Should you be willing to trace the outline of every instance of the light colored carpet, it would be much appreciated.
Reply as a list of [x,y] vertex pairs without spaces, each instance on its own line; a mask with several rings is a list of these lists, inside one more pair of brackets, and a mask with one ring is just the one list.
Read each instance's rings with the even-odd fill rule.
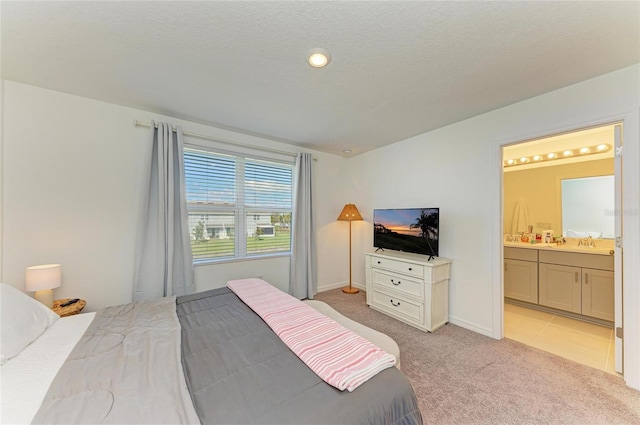
[[344,315],[392,337],[400,347],[402,370],[414,387],[425,424],[640,424],[640,393],[625,386],[621,378],[506,339],[499,341],[450,324],[431,334],[423,332],[367,307],[364,292],[349,296],[338,289],[318,294],[315,299],[325,302]]

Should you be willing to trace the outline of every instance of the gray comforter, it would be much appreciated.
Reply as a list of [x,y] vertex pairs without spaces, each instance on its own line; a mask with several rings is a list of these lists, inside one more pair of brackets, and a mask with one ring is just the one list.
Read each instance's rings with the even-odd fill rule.
[[98,312],[87,330],[62,366],[49,389],[41,406],[32,423],[37,424],[167,424],[198,423],[198,419],[186,388],[180,360],[180,325],[175,313],[175,296],[106,308]]
[[183,360],[186,379],[198,414],[203,424],[419,424],[422,420],[412,388],[400,371],[395,368],[386,369],[351,393],[340,391],[324,382],[300,360],[258,316],[227,288],[222,288],[178,298],[177,311],[182,327]]
[[123,424],[197,423],[210,424],[417,424],[422,421],[413,390],[404,376],[395,368],[386,369],[351,393],[341,392],[323,381],[298,359],[259,317],[226,288],[175,298],[167,298],[112,307],[100,311],[55,378],[33,423],[90,423]]

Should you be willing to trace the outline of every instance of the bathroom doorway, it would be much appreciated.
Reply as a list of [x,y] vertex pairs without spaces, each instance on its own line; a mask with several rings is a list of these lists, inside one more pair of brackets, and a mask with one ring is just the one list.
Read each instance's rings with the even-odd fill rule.
[[503,314],[504,336],[592,367],[612,373],[622,373],[622,340],[616,336],[615,328],[622,327],[622,294],[621,249],[616,246],[616,236],[622,235],[621,208],[621,159],[615,154],[622,143],[622,124],[614,123],[516,143],[502,148],[503,168],[503,275],[504,309]]

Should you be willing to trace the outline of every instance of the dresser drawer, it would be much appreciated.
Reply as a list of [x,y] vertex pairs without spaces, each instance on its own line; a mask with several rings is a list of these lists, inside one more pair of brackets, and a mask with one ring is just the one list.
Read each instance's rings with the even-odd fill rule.
[[400,261],[382,257],[378,257],[372,256],[371,261],[372,262],[371,266],[375,268],[382,268],[387,270],[417,277],[422,278],[424,277],[424,266],[417,264],[410,263],[405,261]]
[[390,289],[420,300],[424,300],[424,285],[423,281],[407,277],[407,276],[374,268],[372,271],[372,276],[373,284],[377,287]]
[[372,306],[392,315],[408,319],[418,324],[423,324],[424,318],[423,319],[424,305],[421,303],[409,300],[401,296],[400,297],[384,293],[377,290],[374,290],[372,294]]

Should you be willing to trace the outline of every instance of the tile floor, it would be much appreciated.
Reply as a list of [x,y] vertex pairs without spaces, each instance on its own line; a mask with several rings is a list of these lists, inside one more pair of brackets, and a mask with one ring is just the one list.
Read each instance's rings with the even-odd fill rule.
[[515,305],[504,303],[504,325],[505,337],[525,344],[589,366],[615,374],[614,363],[615,362],[613,329]]

